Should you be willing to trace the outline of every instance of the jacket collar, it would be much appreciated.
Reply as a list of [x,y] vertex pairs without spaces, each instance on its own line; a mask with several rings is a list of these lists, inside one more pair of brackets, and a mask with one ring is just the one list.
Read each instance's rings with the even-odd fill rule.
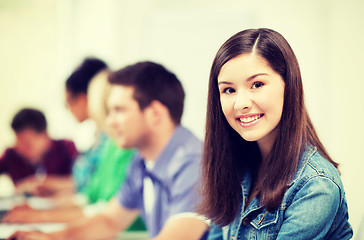
[[[289,186],[293,185],[301,176],[305,169],[307,165],[308,161],[311,157],[317,151],[316,147],[307,146],[302,155],[300,158],[298,167],[295,176],[291,182],[290,182]],[[243,179],[241,184],[242,190],[242,201],[241,208],[245,208],[245,201],[248,197],[251,186],[251,175],[249,171],[245,171]],[[252,212],[257,210],[263,207],[263,205],[260,200],[256,197],[255,197],[249,205],[246,210],[241,217],[244,218]]]
[[299,162],[295,176],[288,186],[290,186],[292,185],[300,178],[306,167],[309,159],[317,152],[317,148],[312,146],[308,145],[305,149],[301,157],[300,158]]

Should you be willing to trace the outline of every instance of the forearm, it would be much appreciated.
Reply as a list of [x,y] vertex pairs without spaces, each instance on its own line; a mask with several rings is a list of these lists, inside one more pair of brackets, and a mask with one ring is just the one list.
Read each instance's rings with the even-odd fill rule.
[[78,221],[71,224],[63,231],[53,234],[52,237],[57,240],[66,239],[86,239],[90,240],[95,239],[109,239],[114,237],[121,231],[128,227],[132,222],[138,215],[138,210],[130,210],[125,208],[118,203],[117,199],[112,199],[101,213],[89,218],[84,218]]
[[77,207],[62,209],[40,210],[35,210],[28,207],[18,207],[9,212],[3,219],[3,222],[10,223],[33,223],[56,222],[62,222],[67,223],[83,217],[83,212],[81,208]]
[[74,187],[74,182],[71,176],[62,176],[50,175],[49,177],[48,175],[44,183],[44,187],[47,188],[51,189],[55,191],[73,191],[75,186]]
[[116,236],[120,230],[113,220],[108,218],[107,216],[102,215],[98,215],[91,218],[85,218],[71,224],[67,226],[67,228],[62,231],[49,234],[54,240],[73,240],[86,239],[90,240],[97,239],[107,239],[112,238]]
[[[118,233],[126,228],[135,219],[138,214],[138,210],[130,210],[125,208],[118,203],[117,199],[112,199],[103,211],[103,212],[90,218],[83,218],[76,222],[73,222],[70,224],[62,231],[51,233],[46,234],[46,233],[35,232],[29,233],[17,233],[13,235],[17,239],[36,239],[59,240],[76,240],[85,239],[89,240],[104,239],[113,239]],[[25,238],[22,236],[30,236],[29,238]]]
[[63,176],[53,175],[48,175],[46,179],[47,182],[48,180],[51,184],[56,182],[57,183],[59,182],[60,183],[69,185],[74,183],[73,182],[72,176],[68,175]]
[[43,214],[43,222],[62,222],[66,223],[75,221],[75,219],[79,219],[84,217],[84,215],[82,209],[79,207],[71,207],[69,208],[59,209],[49,210],[45,210]]

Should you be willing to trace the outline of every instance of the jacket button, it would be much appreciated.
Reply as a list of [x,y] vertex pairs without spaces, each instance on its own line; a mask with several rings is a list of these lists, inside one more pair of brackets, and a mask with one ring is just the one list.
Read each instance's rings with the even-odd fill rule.
[[245,225],[248,225],[250,223],[250,219],[247,217],[246,216],[243,220],[242,224],[243,222],[243,225],[247,226]]

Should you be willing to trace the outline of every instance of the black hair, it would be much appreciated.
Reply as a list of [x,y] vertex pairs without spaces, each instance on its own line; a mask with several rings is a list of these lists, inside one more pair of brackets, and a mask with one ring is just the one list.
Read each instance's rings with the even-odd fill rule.
[[93,77],[99,72],[107,67],[106,63],[103,61],[99,59],[95,58],[86,58],[76,69],[68,78],[66,81],[66,87],[67,91],[68,91],[74,95],[77,95],[82,93],[87,94],[87,89],[90,82]]
[[43,132],[46,130],[47,124],[46,119],[43,113],[40,111],[36,109],[30,108],[23,108],[17,113],[15,115],[11,123],[11,127],[17,134],[25,129],[31,129],[39,133]]

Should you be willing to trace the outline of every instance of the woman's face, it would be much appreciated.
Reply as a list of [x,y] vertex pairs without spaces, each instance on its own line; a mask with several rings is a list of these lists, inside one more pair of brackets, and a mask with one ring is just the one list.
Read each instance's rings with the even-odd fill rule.
[[222,110],[230,126],[247,141],[257,141],[260,148],[264,145],[272,145],[276,137],[276,130],[281,118],[284,100],[284,91],[285,85],[281,76],[271,68],[265,59],[258,55],[248,53],[237,56],[223,65],[218,76],[218,85]]

